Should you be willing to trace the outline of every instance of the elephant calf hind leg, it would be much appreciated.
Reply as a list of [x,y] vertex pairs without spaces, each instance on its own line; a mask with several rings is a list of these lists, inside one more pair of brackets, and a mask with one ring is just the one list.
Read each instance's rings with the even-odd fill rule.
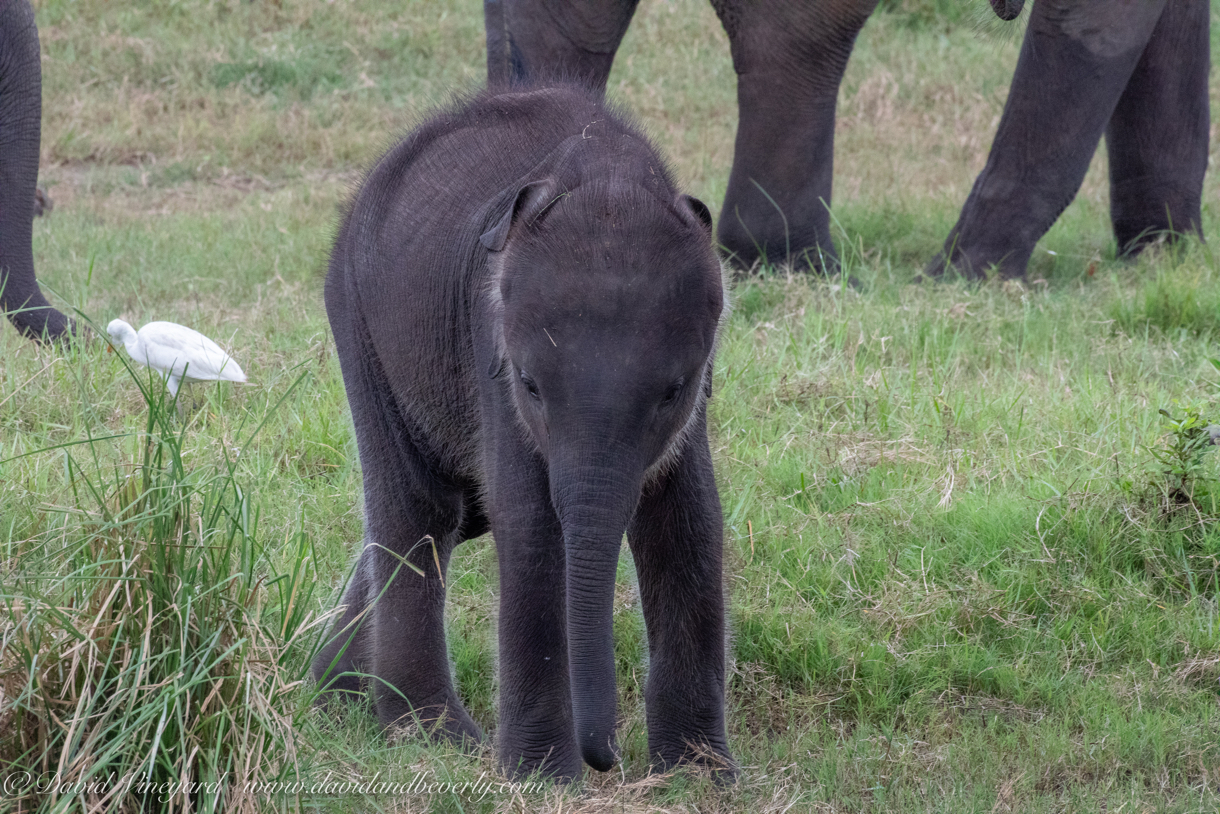
[[319,705],[325,707],[332,701],[344,698],[354,698],[362,694],[363,690],[360,675],[363,671],[362,651],[367,634],[363,628],[367,591],[361,572],[358,568],[345,592],[341,605],[345,608],[332,630],[331,637],[314,658],[310,668],[321,691],[317,699]]
[[[445,591],[441,579],[450,553],[438,547],[435,560],[426,536],[415,552],[391,552],[374,543],[366,546],[357,565],[357,572],[343,599],[346,609],[333,630],[332,637],[313,662],[313,674],[323,689],[318,701],[323,705],[343,697],[360,697],[369,686],[379,720],[386,728],[417,723],[431,734],[457,742],[482,740],[482,733],[461,704],[450,675],[442,621]],[[437,573],[436,559],[442,564]]]

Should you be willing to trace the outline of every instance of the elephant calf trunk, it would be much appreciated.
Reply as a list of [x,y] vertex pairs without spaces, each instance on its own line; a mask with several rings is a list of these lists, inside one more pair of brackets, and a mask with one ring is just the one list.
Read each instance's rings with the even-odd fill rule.
[[575,540],[567,544],[567,620],[570,678],[576,738],[583,760],[598,771],[608,771],[619,759],[614,734],[616,719],[616,690],[613,639],[613,602],[620,533],[614,540]]
[[559,511],[566,553],[566,620],[571,694],[576,741],[584,762],[602,772],[610,769],[618,762],[618,750],[614,735],[617,715],[613,625],[613,610],[616,570],[625,529],[639,499],[642,473],[638,467],[586,466],[556,466],[552,471],[552,498]]

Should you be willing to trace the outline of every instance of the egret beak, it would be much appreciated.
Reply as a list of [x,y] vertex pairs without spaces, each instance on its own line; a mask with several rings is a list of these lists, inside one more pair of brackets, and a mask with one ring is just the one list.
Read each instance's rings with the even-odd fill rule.
[[107,344],[106,349],[106,353],[113,353],[115,352],[113,346],[109,344]]

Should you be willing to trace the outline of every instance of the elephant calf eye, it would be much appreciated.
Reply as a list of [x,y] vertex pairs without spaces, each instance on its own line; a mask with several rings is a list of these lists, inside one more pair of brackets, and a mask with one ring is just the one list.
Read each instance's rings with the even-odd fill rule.
[[522,382],[530,396],[536,400],[540,400],[540,394],[535,383],[529,375],[524,371],[520,371],[520,377]]
[[675,402],[681,393],[683,388],[683,382],[679,381],[670,386],[666,391],[662,400],[662,405],[669,405]]

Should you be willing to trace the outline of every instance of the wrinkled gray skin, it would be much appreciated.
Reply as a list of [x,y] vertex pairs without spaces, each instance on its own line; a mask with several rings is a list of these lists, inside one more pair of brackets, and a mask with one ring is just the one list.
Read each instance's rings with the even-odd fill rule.
[[[555,87],[537,91],[482,95],[436,115],[385,156],[368,176],[350,209],[332,254],[324,295],[355,425],[364,479],[366,538],[340,621],[312,669],[329,694],[362,692],[358,671],[369,674],[378,717],[385,726],[414,719],[456,741],[482,738],[455,691],[445,644],[443,574],[455,545],[492,530],[500,568],[498,757],[506,771],[575,779],[583,762],[605,771],[617,760],[612,613],[616,565],[625,531],[634,559],[650,645],[646,699],[650,754],[659,767],[697,758],[692,747],[731,766],[724,728],[724,604],[721,579],[722,516],[705,432],[715,338],[727,302],[706,206],[676,191],[658,155],[640,133],[586,89]],[[401,556],[423,573],[399,566]]]
[[39,42],[32,9],[27,0],[0,0],[0,309],[23,334],[35,339],[59,339],[72,331],[72,324],[62,313],[51,307],[40,290],[35,276],[32,248],[32,235],[40,145],[41,107],[41,77]]
[[[941,255],[928,266],[929,273],[941,273],[948,263],[973,276],[995,267],[1008,276],[1022,274],[1033,247],[1074,196],[1104,131],[1111,160],[1113,221],[1121,251],[1132,252],[1166,232],[1199,232],[1199,203],[1207,154],[1208,1],[1204,0],[1044,0],[1035,5],[1008,101],[989,159]],[[835,103],[843,73],[859,30],[877,3],[871,0],[711,0],[729,37],[738,83],[739,124],[733,166],[718,228],[719,241],[737,265],[747,268],[759,259],[809,261],[828,269],[837,265],[829,230]],[[636,0],[486,0],[489,81],[494,84],[527,77],[574,76],[604,89],[614,55],[636,6]],[[1024,0],[991,0],[993,10],[1005,20],[1017,17]]]

